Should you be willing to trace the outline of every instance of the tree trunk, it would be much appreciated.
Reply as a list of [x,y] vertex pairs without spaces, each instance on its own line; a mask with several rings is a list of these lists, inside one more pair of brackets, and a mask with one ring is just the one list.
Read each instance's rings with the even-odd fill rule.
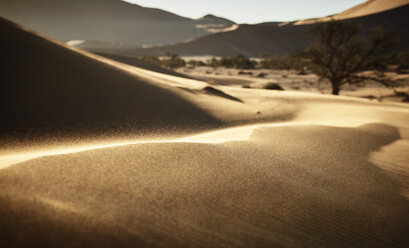
[[332,95],[339,95],[340,89],[338,84],[334,84],[333,82],[332,87]]

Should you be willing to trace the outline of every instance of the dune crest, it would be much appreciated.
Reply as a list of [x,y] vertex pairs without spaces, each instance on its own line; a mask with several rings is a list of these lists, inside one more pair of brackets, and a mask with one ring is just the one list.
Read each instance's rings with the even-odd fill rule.
[[331,16],[320,18],[316,18],[301,20],[297,21],[292,24],[297,25],[302,25],[311,24],[315,22],[321,22],[333,20],[340,20],[356,18],[374,14],[390,10],[409,4],[409,0],[397,0],[393,1],[387,0],[368,0],[368,1],[353,7],[342,12]]

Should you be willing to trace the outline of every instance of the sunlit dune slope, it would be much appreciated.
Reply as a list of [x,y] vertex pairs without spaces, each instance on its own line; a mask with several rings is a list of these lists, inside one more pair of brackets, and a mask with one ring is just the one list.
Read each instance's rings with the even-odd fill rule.
[[0,19],[0,29],[3,35],[0,41],[1,60],[0,87],[0,137],[9,136],[25,137],[50,133],[58,133],[58,135],[91,133],[133,131],[140,133],[147,129],[151,130],[182,131],[184,127],[191,129],[217,126],[221,123],[183,97],[184,92],[173,87],[168,87],[164,84],[158,84],[153,76],[145,76],[141,73],[131,73],[116,66],[105,63],[46,39],[25,30],[3,19]]
[[356,18],[371,15],[390,10],[409,4],[409,0],[368,0],[368,1],[353,7],[342,12],[331,16],[320,18],[308,19],[304,20],[300,20],[294,23],[296,25],[300,25],[309,24],[313,23],[317,21],[327,21],[332,19],[337,20]]
[[[0,170],[0,245],[7,247],[74,247],[79,246],[100,247],[320,247],[407,247],[409,240],[407,233],[409,226],[409,200],[404,194],[408,173],[395,174],[381,167],[370,158],[381,151],[382,147],[392,147],[401,139],[398,128],[384,124],[368,124],[357,127],[336,127],[309,125],[297,125],[257,128],[247,140],[212,144],[200,143],[151,143],[95,150],[79,153],[41,158]],[[386,160],[393,161],[397,154],[383,153]],[[220,132],[218,136],[223,139],[224,133]]]
[[342,12],[334,16],[337,19],[355,18],[361,16],[369,15],[396,8],[409,4],[408,0],[369,0],[369,1]]

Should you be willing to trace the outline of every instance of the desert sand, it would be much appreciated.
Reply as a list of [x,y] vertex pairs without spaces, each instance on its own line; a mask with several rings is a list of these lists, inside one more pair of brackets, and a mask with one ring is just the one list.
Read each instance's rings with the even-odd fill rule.
[[370,0],[363,3],[346,10],[340,13],[331,16],[320,18],[310,19],[304,20],[300,20],[294,23],[296,25],[301,25],[308,24],[312,23],[316,21],[327,21],[330,19],[339,20],[356,18],[364,16],[371,15],[390,10],[409,4],[409,0],[395,0],[391,1],[379,0]]
[[150,71],[77,50],[35,34],[1,18],[0,30],[8,35],[0,41],[1,69],[0,204],[0,247],[396,247],[409,247],[409,108],[407,104],[372,101],[353,97],[286,91],[282,92],[259,89],[245,89],[230,85],[213,85],[203,81]]

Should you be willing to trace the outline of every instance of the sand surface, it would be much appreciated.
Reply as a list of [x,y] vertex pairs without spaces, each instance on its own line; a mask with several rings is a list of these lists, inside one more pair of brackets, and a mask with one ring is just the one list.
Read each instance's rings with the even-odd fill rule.
[[[409,106],[402,103],[379,102],[345,96],[334,97],[315,93],[245,89],[233,85],[219,85],[150,71],[75,50],[28,32],[2,19],[0,28],[9,34],[0,46],[7,59],[2,61],[2,81],[0,171],[0,247],[390,247],[409,247]],[[18,65],[25,70],[25,74],[13,74],[12,68]],[[124,115],[115,114],[125,109]]]
[[368,1],[353,7],[342,12],[328,17],[319,18],[303,20],[300,20],[294,23],[296,25],[300,25],[309,24],[313,23],[317,21],[327,21],[331,19],[340,20],[355,18],[361,17],[363,16],[376,14],[381,12],[386,11],[393,9],[409,4],[409,0],[368,0]]

